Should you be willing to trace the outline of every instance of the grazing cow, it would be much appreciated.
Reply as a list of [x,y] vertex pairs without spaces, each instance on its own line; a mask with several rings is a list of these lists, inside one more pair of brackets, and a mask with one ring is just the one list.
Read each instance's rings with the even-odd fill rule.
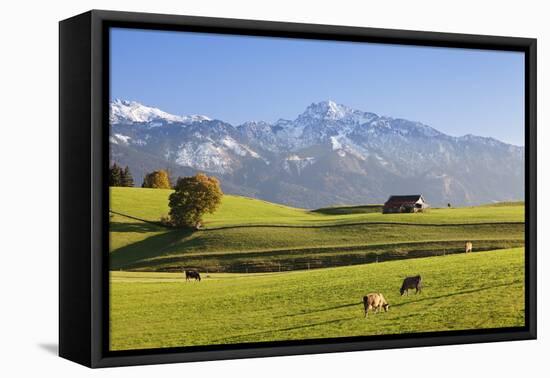
[[422,291],[422,279],[420,275],[416,275],[418,276],[410,277],[406,277],[404,280],[400,289],[400,292],[401,296],[405,294],[405,292],[408,296],[408,290],[411,289],[416,289],[416,294]]
[[386,313],[388,311],[389,305],[381,293],[371,293],[363,297],[364,308],[365,312],[365,317],[368,317],[368,311],[372,309],[375,313],[380,311],[382,307]]
[[193,279],[196,281],[198,280],[199,282],[201,281],[201,277],[198,271],[194,270],[184,270],[186,281],[190,281],[188,280]]
[[472,251],[473,247],[472,243],[468,241],[468,242],[465,243],[465,253],[473,252]]

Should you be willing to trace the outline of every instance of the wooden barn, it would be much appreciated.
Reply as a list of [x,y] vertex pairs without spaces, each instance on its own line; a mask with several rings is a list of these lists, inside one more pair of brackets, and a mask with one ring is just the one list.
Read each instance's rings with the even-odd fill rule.
[[383,214],[394,213],[412,213],[421,212],[430,206],[428,204],[424,199],[422,195],[392,195],[385,203],[383,207]]

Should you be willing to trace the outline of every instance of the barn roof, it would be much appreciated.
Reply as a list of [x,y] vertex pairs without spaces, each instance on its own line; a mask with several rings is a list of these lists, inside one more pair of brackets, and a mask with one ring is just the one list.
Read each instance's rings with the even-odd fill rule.
[[389,197],[389,198],[384,205],[385,206],[390,207],[397,206],[401,206],[407,204],[413,204],[419,201],[420,200],[424,201],[424,200],[421,194],[416,194],[418,195],[393,195]]

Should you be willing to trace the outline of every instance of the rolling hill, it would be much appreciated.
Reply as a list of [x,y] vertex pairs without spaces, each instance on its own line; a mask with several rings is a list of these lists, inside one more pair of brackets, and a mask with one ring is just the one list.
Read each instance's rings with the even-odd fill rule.
[[160,217],[168,212],[167,199],[171,190],[127,188],[111,188],[111,204],[110,263],[113,270],[171,271],[180,270],[182,266],[198,268],[203,271],[246,272],[306,269],[453,253],[463,251],[464,240],[472,240],[475,251],[522,246],[524,238],[524,209],[522,203],[497,204],[492,206],[434,209],[422,214],[383,214],[372,211],[373,206],[359,207],[341,207],[309,211],[245,197],[226,195],[218,211],[205,217],[205,229],[195,232],[165,228],[157,223]]

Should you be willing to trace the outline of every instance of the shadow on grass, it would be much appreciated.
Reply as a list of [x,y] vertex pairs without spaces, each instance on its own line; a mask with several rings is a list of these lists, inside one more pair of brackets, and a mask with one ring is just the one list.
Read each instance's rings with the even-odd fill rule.
[[[393,305],[390,304],[390,308],[394,308],[416,303],[435,300],[440,299],[447,298],[459,295],[471,294],[483,291],[501,287],[505,287],[520,283],[522,283],[521,279],[510,282],[501,284],[486,286],[480,288],[474,289],[464,290],[452,293],[436,296],[430,296]],[[421,296],[424,294],[415,294],[415,296]]]
[[331,320],[321,322],[313,323],[291,327],[275,329],[244,334],[237,335],[222,339],[216,340],[215,339],[214,343],[228,342],[227,341],[245,337],[258,336],[263,334],[267,334],[277,332],[283,332],[315,327],[318,326],[342,322],[357,319],[356,315],[351,317],[342,318]]
[[[243,334],[228,337],[223,339],[215,340],[214,343],[219,343],[228,342],[232,340],[243,338],[263,335],[278,332],[285,332],[325,325],[343,322],[356,319],[362,318],[362,316],[353,316],[348,317],[296,326],[292,327],[280,328]],[[390,305],[390,309],[403,306],[414,303],[451,297],[459,295],[470,294],[496,288],[508,286],[522,282],[520,279],[509,283],[487,286],[475,289],[468,290],[464,290],[457,292],[438,296],[426,297],[411,301],[394,305]],[[335,306],[333,306],[301,313],[287,315],[278,317],[289,317],[301,315],[305,315],[315,313],[360,305],[363,302],[354,302]],[[420,297],[422,294],[418,294]]]
[[[475,289],[464,290],[452,293],[436,296],[423,296],[423,294],[410,294],[420,298],[417,299],[396,304],[390,304],[390,309],[397,308],[407,305],[427,301],[431,301],[455,296],[460,295],[471,294],[495,288],[504,287],[520,283],[522,283],[521,279],[511,282],[502,284],[487,286]],[[283,315],[275,318],[293,317],[302,315],[306,315],[335,310],[343,308],[351,307],[363,304],[362,300],[361,302],[356,302],[344,304],[303,312],[293,314]]]
[[125,269],[139,266],[141,261],[161,256],[169,252],[173,246],[192,235],[193,231],[186,229],[179,229],[177,230],[168,230],[164,233],[152,236],[146,239],[115,250],[110,255],[110,269]]
[[116,232],[125,233],[129,232],[134,233],[147,233],[154,232],[165,231],[168,229],[149,223],[137,223],[115,222],[111,222],[109,228],[110,232]]
[[300,229],[314,229],[354,227],[388,226],[393,227],[397,226],[410,227],[422,227],[427,228],[431,227],[444,228],[454,228],[458,227],[467,228],[474,228],[488,226],[492,227],[497,226],[523,226],[525,222],[515,221],[489,222],[467,223],[420,223],[397,221],[360,221],[346,222],[342,221],[342,223],[336,222],[337,223],[315,224],[273,224],[269,223],[245,224],[239,224],[223,226],[215,226],[203,228],[199,230],[205,232],[209,231],[248,228],[277,228]]
[[362,300],[361,302],[356,302],[350,303],[334,306],[324,308],[310,311],[293,314],[278,316],[274,318],[295,317],[293,316],[307,315],[317,313],[334,310],[344,308],[355,306],[363,304]]

